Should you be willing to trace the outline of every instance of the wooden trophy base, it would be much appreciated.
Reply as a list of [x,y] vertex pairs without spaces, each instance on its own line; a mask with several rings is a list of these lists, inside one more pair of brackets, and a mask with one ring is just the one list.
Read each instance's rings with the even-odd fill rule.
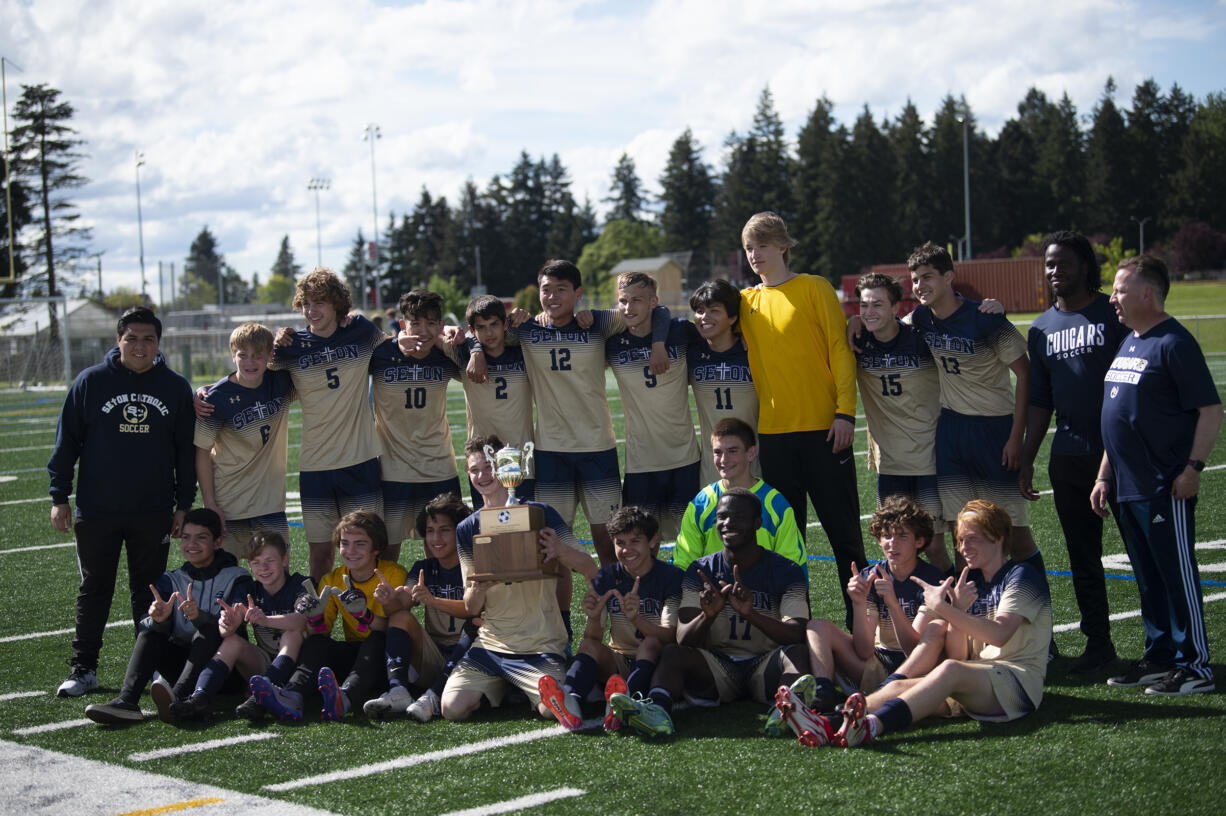
[[473,545],[474,570],[467,578],[473,581],[521,582],[556,577],[559,569],[556,560],[545,562],[538,543],[537,532],[545,526],[543,509],[530,505],[514,505],[502,507],[487,507],[480,510],[481,534],[474,536]]

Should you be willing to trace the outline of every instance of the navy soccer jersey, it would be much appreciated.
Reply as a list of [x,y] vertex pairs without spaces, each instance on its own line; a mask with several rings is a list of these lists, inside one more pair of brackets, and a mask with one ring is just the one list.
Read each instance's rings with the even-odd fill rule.
[[[412,586],[418,583],[420,574],[424,571],[425,575],[424,584],[435,598],[450,600],[463,600],[465,587],[459,562],[452,568],[443,567],[436,557],[415,561],[409,570],[405,586]],[[432,607],[425,607],[425,628],[427,633],[437,644],[454,645],[459,639],[467,622],[467,618],[457,618]]]
[[[286,575],[284,583],[278,592],[270,594],[261,583],[255,581],[255,590],[252,595],[252,600],[266,615],[271,616],[290,614],[294,612],[295,603],[299,596],[305,593],[303,582],[309,580],[306,576],[295,573]],[[271,657],[275,656],[280,648],[280,640],[284,630],[266,626],[252,624],[256,645]]]
[[1098,292],[1089,306],[1077,311],[1062,311],[1054,305],[1035,319],[1028,332],[1028,349],[1030,361],[1030,377],[1029,404],[1054,411],[1056,421],[1051,450],[1053,454],[1075,456],[1100,453],[1102,449],[1101,424],[1102,392],[1099,388],[1122,340],[1130,332],[1119,321],[1107,295]]
[[[656,559],[651,570],[639,578],[639,615],[658,626],[676,627],[681,598],[681,588],[684,571],[677,566]],[[617,597],[613,596],[605,603],[610,620],[611,648],[624,654],[633,654],[643,636],[627,618]],[[593,583],[595,594],[600,595],[615,589],[624,596],[633,588],[635,580],[618,561],[601,568]]]
[[868,605],[875,608],[879,617],[879,623],[875,643],[877,649],[901,653],[902,649],[896,636],[890,612],[884,600],[878,594],[872,582],[875,578],[875,566],[879,566],[892,579],[893,589],[908,622],[914,621],[923,603],[923,588],[909,578],[914,577],[933,585],[940,584],[946,577],[943,572],[920,558],[909,577],[901,580],[893,578],[888,562],[883,560],[877,565],[864,568],[860,573],[861,577],[870,582],[867,600]]
[[1175,318],[1168,318],[1139,337],[1132,332],[1125,337],[1105,377],[1101,425],[1102,437],[1116,480],[1116,498],[1120,501],[1146,500],[1169,491],[1173,480],[1186,468],[1200,407],[1221,403],[1199,344]]
[[[776,553],[763,551],[761,558],[752,568],[739,570],[741,581],[750,592],[754,609],[766,616],[779,620],[795,619],[806,620],[810,617],[807,577],[796,563]],[[737,658],[768,654],[780,645],[735,612],[729,604],[725,605],[708,630],[705,648]],[[734,581],[733,566],[726,560],[723,550],[697,558],[688,568],[682,582],[682,608],[700,609],[699,595],[703,589],[703,580],[699,573],[700,569],[718,589],[721,581],[731,585]]]

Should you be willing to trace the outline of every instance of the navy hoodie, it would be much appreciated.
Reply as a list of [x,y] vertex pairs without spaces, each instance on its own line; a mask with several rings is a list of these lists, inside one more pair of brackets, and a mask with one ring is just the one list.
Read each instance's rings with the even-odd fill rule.
[[190,384],[169,367],[159,352],[151,369],[138,375],[121,365],[118,347],[109,350],[103,362],[80,372],[69,391],[59,419],[53,453],[48,465],[52,503],[66,504],[73,485],[73,467],[79,462],[76,514],[81,518],[109,517],[190,509],[195,496],[194,414]]

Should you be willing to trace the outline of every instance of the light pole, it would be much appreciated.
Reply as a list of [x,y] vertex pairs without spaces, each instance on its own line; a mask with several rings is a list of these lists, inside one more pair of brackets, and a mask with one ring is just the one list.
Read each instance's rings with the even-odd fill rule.
[[320,220],[320,212],[319,191],[329,189],[331,180],[323,178],[310,178],[307,189],[313,191],[315,195],[315,201],[317,228],[317,266],[322,267],[321,231]]
[[1143,255],[1145,246],[1144,241],[1145,225],[1148,221],[1152,220],[1152,216],[1148,216],[1139,219],[1135,216],[1130,216],[1130,220],[1137,223],[1139,227],[1139,255]]
[[[375,297],[377,306],[381,306],[378,290],[377,276],[378,262],[378,224],[375,161],[375,141],[381,137],[381,131],[378,125],[374,123],[369,123],[365,126],[363,139],[369,142],[371,163],[372,189],[373,236],[372,267],[372,280],[375,286],[376,293]],[[363,301],[367,292],[363,291]],[[365,290],[365,280],[363,280],[363,287]]]
[[142,307],[147,297],[147,288],[143,248],[143,220],[141,204],[140,181],[140,167],[145,163],[143,153],[138,150],[135,154],[135,170],[138,222],[139,253],[142,285],[141,290]]
[[965,259],[970,260],[972,256],[971,241],[970,189],[969,182],[969,127],[967,114],[957,117],[963,126],[964,192],[965,232],[964,236],[965,246]]

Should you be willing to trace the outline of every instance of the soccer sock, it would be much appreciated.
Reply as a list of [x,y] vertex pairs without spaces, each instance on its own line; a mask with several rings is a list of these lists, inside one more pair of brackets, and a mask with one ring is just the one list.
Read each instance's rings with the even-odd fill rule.
[[836,695],[835,687],[832,679],[825,677],[815,677],[816,687],[815,694],[818,699],[830,697]]
[[671,715],[673,704],[673,700],[670,693],[661,687],[651,688],[649,695],[650,700]]
[[214,656],[206,665],[199,675],[195,689],[194,694],[203,694],[211,701],[220,691],[229,673],[229,667],[221,660]]
[[389,626],[386,633],[386,643],[385,647],[388,683],[390,687],[402,686],[407,688],[411,680],[411,661],[413,650],[413,642],[406,631],[396,626]]
[[568,642],[573,642],[574,636],[569,609],[564,609],[560,611],[564,625]]
[[287,655],[279,654],[274,659],[265,675],[266,679],[274,685],[280,686],[284,686],[295,669],[296,661]]
[[887,676],[877,688],[879,689],[894,681],[907,679],[905,675],[901,673],[895,672]]
[[880,733],[892,732],[904,729],[912,723],[912,713],[908,705],[900,698],[892,698],[884,703],[875,714],[881,725]]
[[575,658],[566,675],[564,688],[567,694],[575,695],[581,700],[585,699],[591,691],[595,684],[598,669],[596,661],[589,655],[580,653]]
[[655,670],[656,662],[644,659],[637,659],[627,679],[627,687],[628,693],[633,694],[637,693],[641,695],[646,693]]

